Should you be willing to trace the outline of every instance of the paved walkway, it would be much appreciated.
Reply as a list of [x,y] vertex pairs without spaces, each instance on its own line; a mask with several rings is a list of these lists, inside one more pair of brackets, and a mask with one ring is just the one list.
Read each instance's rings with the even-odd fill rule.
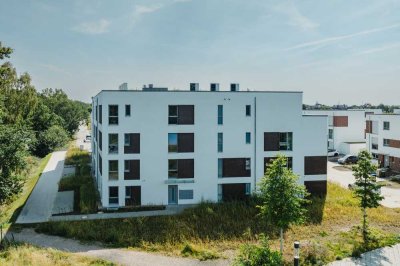
[[50,159],[37,183],[27,201],[16,222],[18,224],[35,223],[48,221],[52,211],[54,202],[57,194],[58,188],[58,183],[62,176],[64,165],[64,161],[66,153],[65,151],[59,151],[52,154]]
[[[48,248],[52,248],[91,257],[99,258],[117,263],[122,265],[133,266],[172,266],[212,266],[210,265],[221,266],[230,265],[230,261],[222,259],[202,262],[198,260],[194,259],[175,257],[170,257],[157,254],[124,249],[114,249],[105,248],[100,245],[93,244],[89,245],[83,244],[75,240],[54,236],[50,236],[36,233],[33,229],[24,229],[19,232],[12,232],[13,236],[16,241],[29,243],[38,246]],[[7,237],[11,239],[11,233],[10,231]]]
[[394,245],[396,246],[382,248],[368,252],[364,254],[358,259],[352,258],[348,258],[343,260],[330,263],[329,266],[389,266],[400,265],[400,244]]

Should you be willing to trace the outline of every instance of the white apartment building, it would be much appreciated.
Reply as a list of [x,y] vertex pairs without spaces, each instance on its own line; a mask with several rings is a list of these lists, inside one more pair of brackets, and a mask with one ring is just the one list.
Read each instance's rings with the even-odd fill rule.
[[348,110],[305,110],[303,114],[313,114],[328,115],[328,149],[336,149],[341,154],[348,154],[357,155],[359,151],[366,148],[365,131],[365,126],[366,116],[370,114],[381,114],[383,110],[377,109],[352,109]]
[[230,91],[219,91],[219,84],[211,84],[210,90],[199,90],[198,84],[191,84],[188,91],[169,91],[165,88],[144,87],[143,90],[103,90],[93,97],[92,128],[92,160],[93,170],[103,208],[143,205],[195,204],[204,201],[227,201],[233,199],[243,199],[255,191],[265,171],[265,164],[279,154],[284,154],[289,158],[288,164],[312,194],[325,194],[327,182],[327,116],[302,115],[302,92],[250,91],[239,91],[239,84],[231,84]]
[[368,115],[367,117],[365,133],[366,132],[367,147],[368,151],[372,153],[374,157],[378,160],[380,167],[390,167],[393,171],[400,172],[400,113],[398,114],[390,114]]

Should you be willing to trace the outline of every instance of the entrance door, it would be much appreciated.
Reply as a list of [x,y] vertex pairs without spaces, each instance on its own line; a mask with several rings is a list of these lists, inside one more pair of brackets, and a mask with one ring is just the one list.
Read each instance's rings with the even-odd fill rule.
[[178,204],[178,186],[176,185],[169,185],[168,188],[168,203],[169,205],[173,205]]
[[390,166],[389,157],[388,155],[384,155],[384,167],[389,167]]

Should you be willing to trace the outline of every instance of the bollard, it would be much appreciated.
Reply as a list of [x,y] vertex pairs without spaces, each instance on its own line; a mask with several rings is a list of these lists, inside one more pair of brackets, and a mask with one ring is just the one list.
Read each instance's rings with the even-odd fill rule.
[[299,265],[300,249],[299,251],[300,247],[300,243],[297,241],[295,241],[294,244],[294,266],[299,266],[300,264]]

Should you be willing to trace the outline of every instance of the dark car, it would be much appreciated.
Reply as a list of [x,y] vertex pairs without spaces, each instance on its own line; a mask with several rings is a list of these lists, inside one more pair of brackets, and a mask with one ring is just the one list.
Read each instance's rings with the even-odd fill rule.
[[341,164],[354,164],[358,162],[358,157],[354,155],[347,155],[343,157],[339,159],[338,158],[338,163]]

